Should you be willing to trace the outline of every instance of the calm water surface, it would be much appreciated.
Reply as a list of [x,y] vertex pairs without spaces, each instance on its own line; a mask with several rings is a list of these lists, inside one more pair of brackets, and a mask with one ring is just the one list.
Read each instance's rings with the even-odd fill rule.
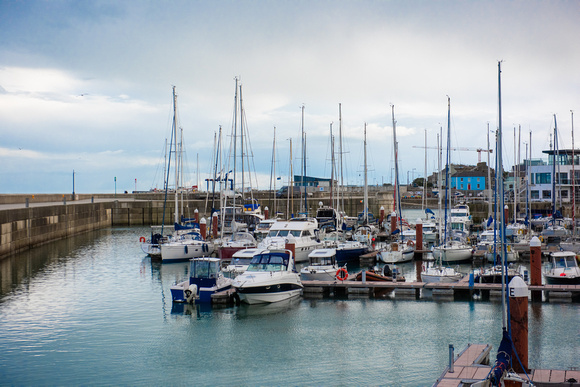
[[[297,299],[290,303],[226,308],[172,305],[169,286],[187,276],[187,263],[163,264],[153,262],[141,252],[137,239],[149,232],[148,228],[115,228],[98,231],[52,244],[0,261],[0,385],[380,385],[429,386],[438,378],[448,361],[448,344],[454,344],[457,353],[469,343],[491,343],[496,350],[501,334],[501,307],[498,303],[479,301],[450,302],[358,299],[354,300],[321,299],[317,300]],[[530,306],[530,366],[534,368],[559,368],[578,367],[580,355],[580,307],[576,304],[543,304]]]

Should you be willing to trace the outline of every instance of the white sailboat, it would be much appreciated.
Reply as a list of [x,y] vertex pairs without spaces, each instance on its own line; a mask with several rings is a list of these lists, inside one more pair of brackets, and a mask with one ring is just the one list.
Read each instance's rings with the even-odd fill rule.
[[442,262],[451,263],[462,262],[470,260],[472,248],[461,239],[452,239],[451,236],[451,223],[450,225],[451,218],[447,213],[447,206],[451,207],[451,198],[449,193],[451,183],[449,175],[449,170],[451,165],[450,160],[450,99],[448,96],[448,117],[447,140],[446,180],[446,198],[447,200],[445,214],[445,227],[444,240],[442,244],[433,248],[432,251],[435,259]]
[[[383,262],[389,264],[413,261],[415,249],[415,244],[412,239],[405,241],[402,235],[402,224],[401,222],[399,237],[394,241],[384,247],[376,256]],[[395,195],[399,209],[399,218],[402,218],[401,211],[400,191],[399,189],[400,183],[398,175],[398,146],[396,138],[396,124],[394,116],[394,105],[391,105],[392,111],[392,121],[395,165]],[[365,137],[366,135],[366,127],[365,129]],[[366,143],[366,136],[365,138],[365,145]],[[392,213],[396,216],[396,213]]]

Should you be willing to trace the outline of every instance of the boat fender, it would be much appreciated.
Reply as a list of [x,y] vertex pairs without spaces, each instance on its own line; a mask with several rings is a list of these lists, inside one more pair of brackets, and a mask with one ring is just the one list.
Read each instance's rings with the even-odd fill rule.
[[336,278],[341,281],[345,281],[348,277],[348,273],[346,269],[347,268],[341,267],[343,268],[339,268],[336,273]]
[[197,285],[193,284],[191,285],[190,285],[188,289],[185,290],[186,300],[188,303],[192,303],[195,298],[196,298],[197,292]]
[[202,244],[202,252],[204,252],[205,254],[206,250],[206,246],[207,248],[206,244]]
[[235,293],[234,291],[233,296],[235,303],[236,306],[239,306],[241,302],[239,294],[236,291]]
[[141,243],[146,242],[146,238],[144,237],[140,237],[140,239],[139,239]]
[[540,243],[541,241],[543,244],[544,240],[543,236],[539,236]]

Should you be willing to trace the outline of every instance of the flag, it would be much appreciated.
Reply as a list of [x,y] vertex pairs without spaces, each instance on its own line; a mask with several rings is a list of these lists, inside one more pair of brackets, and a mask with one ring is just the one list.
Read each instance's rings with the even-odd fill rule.
[[493,222],[493,218],[490,214],[490,216],[487,222],[487,227],[489,227]]

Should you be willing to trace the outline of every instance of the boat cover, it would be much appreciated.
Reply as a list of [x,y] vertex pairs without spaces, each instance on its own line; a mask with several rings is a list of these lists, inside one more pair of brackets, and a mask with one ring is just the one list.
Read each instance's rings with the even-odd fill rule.
[[493,386],[500,386],[502,376],[511,366],[512,342],[510,337],[506,329],[504,327],[503,332],[503,337],[498,348],[495,364],[490,372],[489,379]]

